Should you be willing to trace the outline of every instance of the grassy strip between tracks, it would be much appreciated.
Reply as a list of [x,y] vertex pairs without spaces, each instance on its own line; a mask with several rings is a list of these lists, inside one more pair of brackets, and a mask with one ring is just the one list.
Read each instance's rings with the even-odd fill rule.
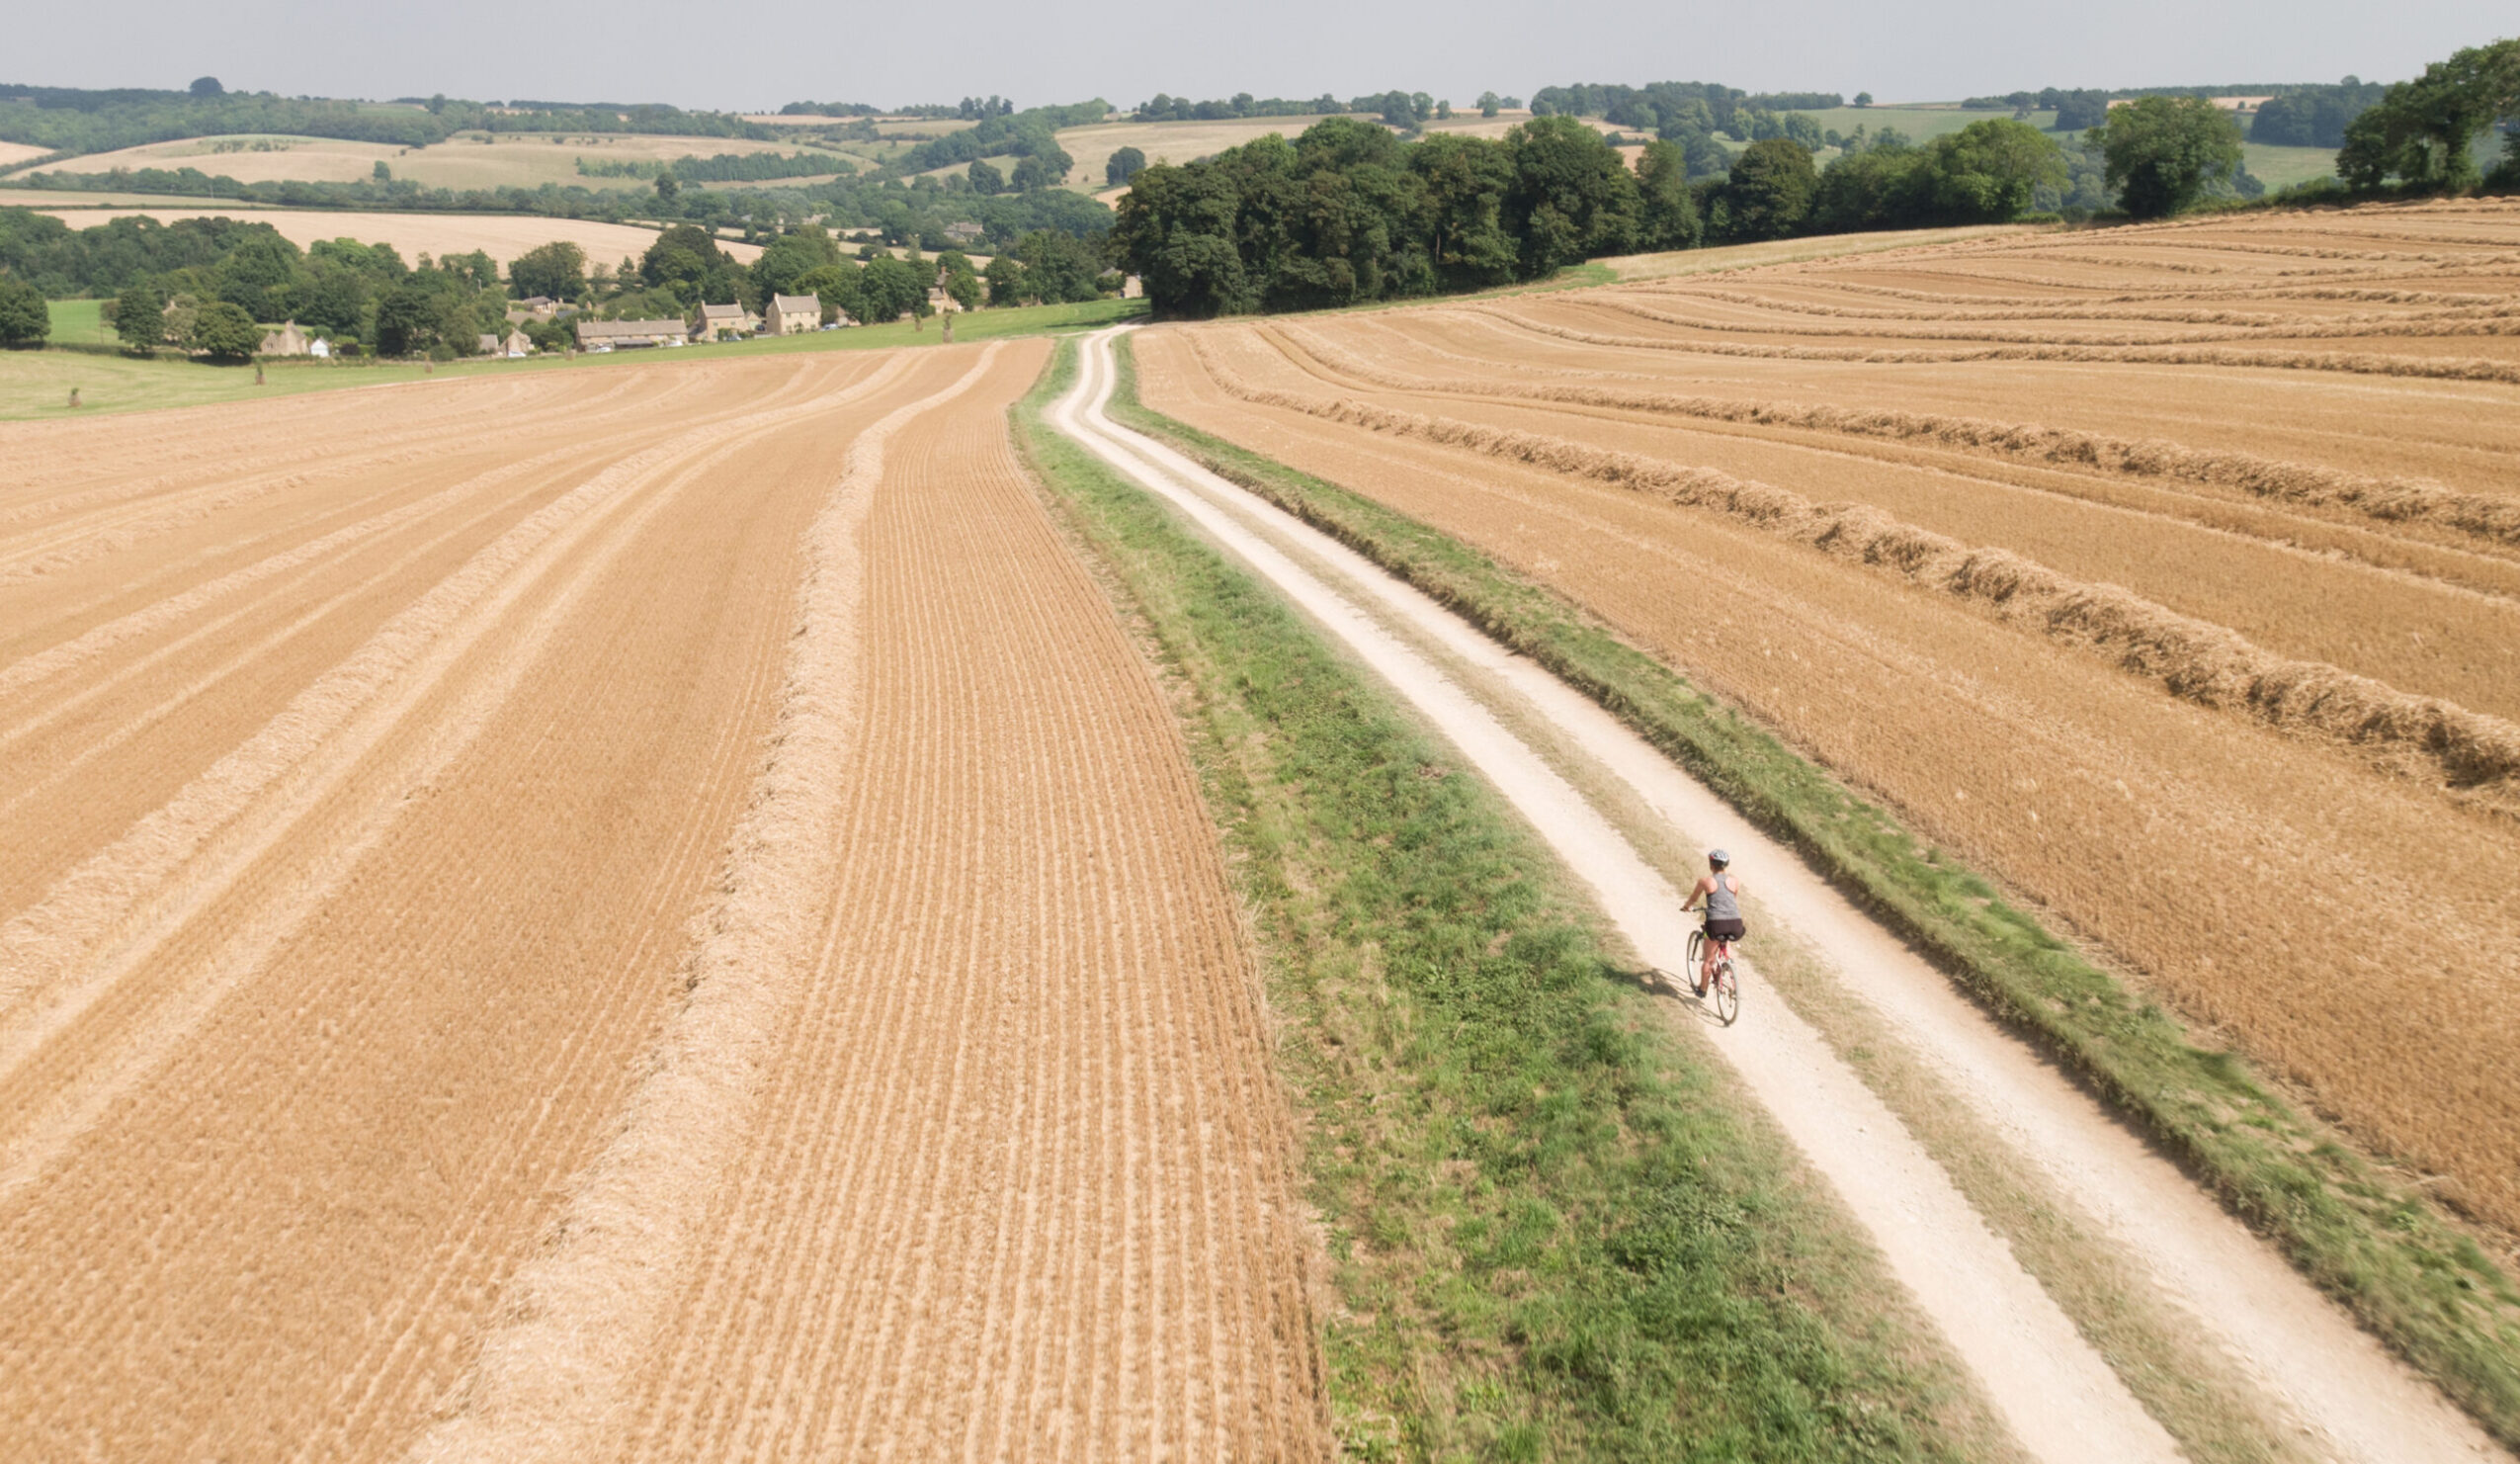
[[1352,1458],[1917,1459],[2002,1457],[2009,1445],[1922,1319],[1906,1308],[1833,1198],[1795,1165],[1765,1117],[1717,1086],[1712,1062],[1616,964],[1588,908],[1562,889],[1552,858],[1480,781],[1447,769],[1440,747],[1273,592],[1194,535],[1167,507],[1042,423],[1041,411],[1073,377],[1070,347],[1017,413],[1026,452],[1166,668],[1267,959],[1283,1063],[1304,1113],[1308,1196],[1322,1219],[1331,1267],[1326,1338],[1333,1424]]
[[2095,963],[1807,759],[1559,597],[1445,535],[1344,488],[1298,472],[1143,407],[1137,398],[1133,357],[1123,339],[1115,416],[1164,440],[1359,551],[1590,695],[1771,833],[1799,846],[1845,891],[1933,957],[1987,1008],[2058,1055],[2107,1099],[2135,1117],[2235,1212],[2278,1243],[2301,1269],[2453,1396],[2507,1446],[2520,1447],[2520,1288],[2411,1183],[2355,1152],[2254,1076],[2237,1056],[2197,1046],[2179,1023]]

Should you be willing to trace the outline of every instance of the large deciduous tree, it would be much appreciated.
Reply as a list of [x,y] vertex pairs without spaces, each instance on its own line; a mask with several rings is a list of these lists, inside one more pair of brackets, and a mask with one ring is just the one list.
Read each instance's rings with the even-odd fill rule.
[[1686,149],[1678,142],[1657,141],[1646,144],[1635,168],[1640,197],[1639,247],[1649,250],[1677,250],[1695,247],[1701,240],[1702,224],[1689,184],[1689,167]]
[[1136,146],[1124,146],[1114,150],[1106,162],[1107,185],[1112,186],[1126,185],[1147,165],[1144,153]]
[[376,349],[381,356],[402,356],[426,353],[438,341],[436,307],[430,292],[418,284],[404,283],[384,292],[376,308]]
[[517,298],[545,297],[557,301],[576,301],[587,292],[585,251],[572,241],[553,241],[519,254],[509,265],[510,284]]
[[0,348],[21,349],[42,346],[47,338],[50,327],[48,306],[43,295],[31,284],[10,275],[0,275]]
[[791,283],[791,295],[808,294],[817,297],[821,304],[823,323],[830,323],[845,313],[853,319],[861,319],[863,303],[857,281],[859,267],[846,261],[837,261],[810,270]]
[[116,299],[114,321],[116,333],[127,349],[143,353],[152,351],[165,341],[165,298],[153,282],[143,280],[126,287]]
[[2006,119],[1989,119],[1972,123],[1959,132],[1934,139],[1930,149],[1932,209],[1940,221],[1960,223],[2008,221],[2028,210],[2038,187],[2060,188],[2069,180],[2060,148],[2053,139],[2027,123]]
[[2110,110],[2106,125],[2090,134],[2103,153],[2107,186],[2118,193],[2122,209],[2136,217],[2166,217],[2196,204],[2211,182],[2235,174],[2243,157],[2240,129],[2230,114],[2200,97],[2146,97]]
[[1572,117],[1534,118],[1510,130],[1505,141],[1518,181],[1507,203],[1510,215],[1527,221],[1523,229],[1524,274],[1536,278],[1563,265],[1594,256],[1627,252],[1637,245],[1641,202],[1636,180],[1598,131]]
[[215,301],[203,305],[194,318],[188,345],[215,362],[239,362],[250,359],[259,348],[264,330],[243,308],[228,301]]
[[836,244],[821,224],[808,222],[780,235],[768,244],[749,270],[756,295],[764,301],[773,294],[798,294],[798,281],[810,272],[840,263],[841,256]]
[[1785,237],[1804,225],[1819,184],[1810,149],[1790,138],[1779,136],[1752,142],[1733,163],[1721,195],[1725,215],[1724,237],[1729,241],[1757,241]]

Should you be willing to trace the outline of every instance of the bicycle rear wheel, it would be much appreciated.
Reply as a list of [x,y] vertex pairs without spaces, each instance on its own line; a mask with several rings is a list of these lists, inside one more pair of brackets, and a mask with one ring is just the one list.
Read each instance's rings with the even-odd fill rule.
[[1711,993],[1716,1014],[1722,1025],[1729,1026],[1736,1020],[1738,1009],[1738,991],[1733,963],[1729,959],[1720,960],[1715,970]]

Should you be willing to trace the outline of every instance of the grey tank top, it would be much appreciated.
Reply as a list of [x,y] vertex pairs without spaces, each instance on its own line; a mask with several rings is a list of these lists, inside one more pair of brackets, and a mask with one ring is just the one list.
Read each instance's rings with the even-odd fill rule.
[[1717,873],[1714,877],[1714,887],[1705,898],[1706,916],[1711,920],[1736,920],[1741,916],[1729,875]]

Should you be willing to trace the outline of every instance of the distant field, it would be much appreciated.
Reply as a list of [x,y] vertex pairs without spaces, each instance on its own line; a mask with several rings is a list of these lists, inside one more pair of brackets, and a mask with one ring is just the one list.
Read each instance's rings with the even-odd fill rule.
[[[198,197],[130,192],[70,192],[13,187],[14,178],[0,178],[0,208],[24,208],[66,215],[84,210],[150,210],[163,208],[186,212],[201,209],[203,201]],[[258,211],[265,207],[246,201],[217,201],[223,211],[238,214]]]
[[2335,175],[2336,150],[2313,147],[2278,146],[2250,143],[2244,145],[2246,170],[2273,190]]
[[[1292,137],[1324,119],[1322,115],[1170,123],[1106,123],[1062,129],[1056,133],[1059,144],[1076,160],[1067,186],[1110,200],[1120,196],[1105,186],[1107,158],[1122,146],[1136,146],[1150,162],[1185,163],[1274,132]],[[1530,116],[1525,112],[1506,113],[1493,120],[1480,118],[1474,113],[1427,125],[1426,131],[1497,137]],[[1369,114],[1334,114],[1365,117]]]
[[[147,215],[165,223],[181,217],[235,216],[268,222],[301,248],[317,240],[345,237],[390,244],[408,260],[425,251],[434,255],[481,250],[503,263],[528,250],[558,239],[576,242],[587,251],[590,261],[610,263],[642,253],[655,238],[655,231],[634,225],[513,215],[401,214],[337,211],[244,210],[214,206],[134,210],[42,209],[75,227],[89,227],[122,216]],[[760,254],[759,246],[720,239],[721,249],[747,263]]]
[[[1858,109],[1850,107],[1806,112],[1824,129],[1850,134],[1860,126],[1875,133],[1886,126],[1894,127],[1916,141],[1958,131],[1974,122],[2011,116],[2010,111],[1969,110],[1950,105],[1902,104]],[[2034,111],[2027,121],[2044,130],[2056,121],[2054,111]]]
[[0,167],[7,167],[46,155],[49,149],[30,144],[0,141]]
[[119,168],[192,168],[245,182],[352,182],[370,178],[377,163],[383,162],[395,178],[437,188],[462,189],[581,185],[592,188],[644,189],[649,183],[637,178],[589,178],[577,173],[576,161],[670,161],[681,156],[794,150],[798,144],[715,137],[606,134],[521,134],[466,132],[431,146],[416,148],[334,139],[283,136],[233,136],[167,141],[82,157],[60,164],[54,171],[97,175]]
[[975,120],[946,119],[877,119],[877,130],[883,137],[922,136],[935,136],[966,129],[977,125]]

